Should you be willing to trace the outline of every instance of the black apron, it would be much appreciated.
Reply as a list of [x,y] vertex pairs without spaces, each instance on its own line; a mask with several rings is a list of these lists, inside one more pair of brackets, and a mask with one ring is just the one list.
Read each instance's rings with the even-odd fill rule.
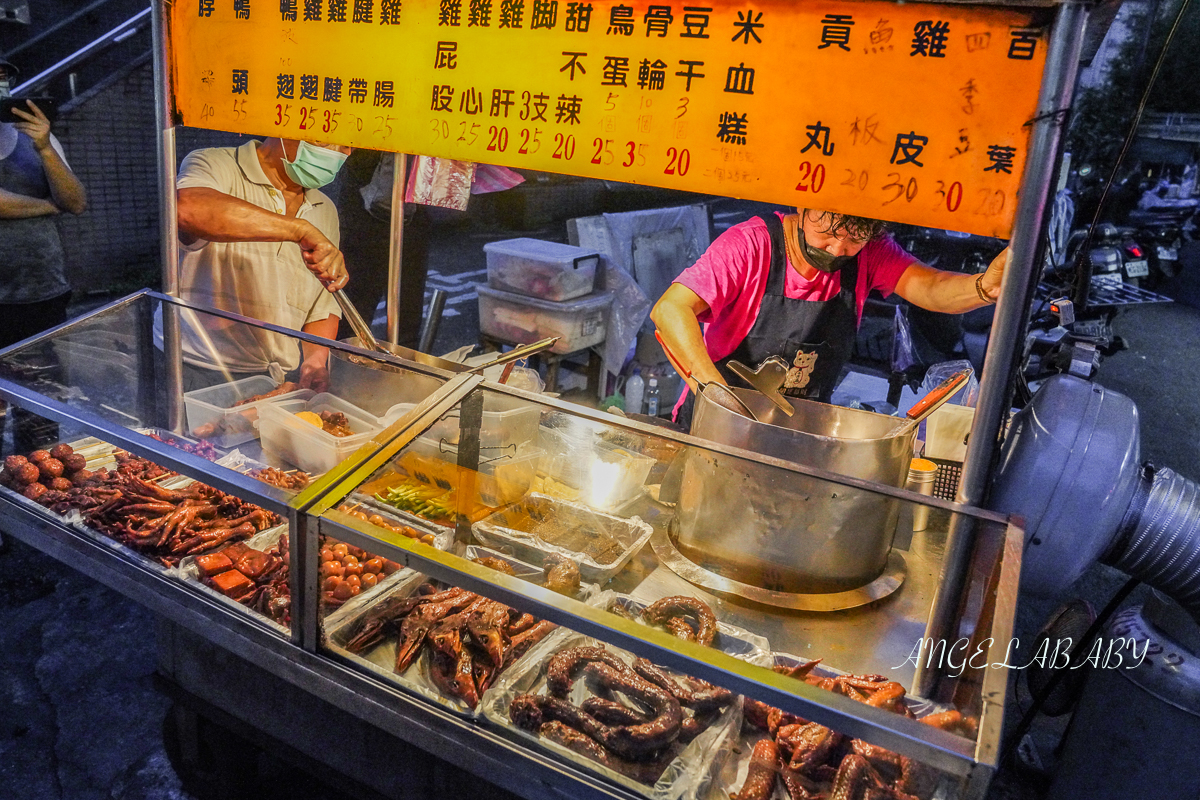
[[[770,271],[755,323],[732,354],[715,363],[718,370],[733,387],[743,385],[727,367],[729,361],[736,360],[753,368],[769,357],[779,355],[791,365],[782,390],[785,395],[829,402],[842,368],[851,354],[858,327],[856,292],[858,269],[857,256],[840,270],[841,289],[834,298],[824,301],[794,299],[784,296],[788,266],[783,224],[776,214],[770,213],[765,219],[771,242]],[[677,422],[689,430],[695,397],[690,392],[677,416]]]

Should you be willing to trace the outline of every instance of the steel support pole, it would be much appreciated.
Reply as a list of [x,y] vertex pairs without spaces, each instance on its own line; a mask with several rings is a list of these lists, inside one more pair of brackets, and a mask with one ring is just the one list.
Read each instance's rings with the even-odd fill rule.
[[400,324],[398,307],[400,294],[404,289],[401,284],[401,267],[403,247],[405,178],[408,156],[397,152],[394,157],[394,165],[391,207],[391,219],[386,308],[387,340],[393,344],[399,344],[399,334]]
[[[166,0],[151,0],[152,9],[153,59],[155,82],[155,117],[159,135],[157,140],[159,202],[159,224],[162,265],[162,293],[178,297],[180,292],[179,249],[177,226],[176,169],[176,144],[174,122],[174,102],[170,76],[172,59],[170,50],[169,15]],[[177,432],[182,431],[184,417],[180,317],[177,309],[163,305],[162,316],[167,392],[166,427]]]
[[[1011,258],[1002,283],[988,345],[976,408],[956,501],[979,507],[986,499],[986,491],[999,446],[999,439],[1011,402],[1015,374],[1022,352],[1030,299],[1041,272],[1035,258],[1056,173],[1059,147],[1074,89],[1087,14],[1084,3],[1068,2],[1058,7],[1049,42],[1036,115],[1032,123],[1030,149],[1019,193],[1020,200],[1010,242]],[[952,630],[975,537],[975,526],[968,524],[952,525],[942,574],[926,631],[926,639],[956,638]],[[919,664],[913,690],[926,696],[936,678],[936,670],[924,670]]]

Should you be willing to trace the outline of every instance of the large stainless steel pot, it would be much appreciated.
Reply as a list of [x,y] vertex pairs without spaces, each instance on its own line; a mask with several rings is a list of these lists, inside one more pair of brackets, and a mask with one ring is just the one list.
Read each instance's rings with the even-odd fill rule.
[[[887,564],[899,510],[898,502],[875,494],[797,474],[787,474],[738,458],[692,449],[687,451],[672,541],[682,554],[702,568],[736,581],[776,591],[805,594],[849,591],[877,579]],[[747,419],[699,396],[696,402],[692,433],[697,436],[771,456],[893,486],[904,486],[917,427],[897,418],[789,397],[796,413],[789,418],[757,391],[734,390],[763,422]]]
[[[443,382],[434,378],[381,363],[371,359],[333,349],[330,364],[330,381],[332,390],[351,400],[356,405],[371,414],[382,415],[395,404],[408,402],[417,403],[434,392]],[[380,345],[396,356],[421,364],[442,369],[453,373],[469,371],[469,367],[381,340]],[[362,347],[357,336],[343,341],[353,346]]]

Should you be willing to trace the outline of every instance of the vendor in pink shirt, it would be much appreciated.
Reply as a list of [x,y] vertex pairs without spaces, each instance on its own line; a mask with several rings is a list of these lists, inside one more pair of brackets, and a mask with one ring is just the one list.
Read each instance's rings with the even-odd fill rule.
[[733,359],[754,367],[770,356],[780,356],[792,365],[785,380],[784,394],[828,402],[843,367],[851,352],[867,295],[874,289],[885,297],[894,292],[913,304],[931,311],[958,314],[995,302],[1008,256],[1008,249],[995,258],[985,273],[973,275],[942,271],[921,263],[884,233],[884,222],[865,218],[800,208],[797,214],[774,213],[738,224],[721,235],[694,265],[683,271],[655,306],[650,315],[672,353],[693,374],[676,408],[676,421],[690,428],[692,397],[697,381],[727,383],[732,375],[724,364]]

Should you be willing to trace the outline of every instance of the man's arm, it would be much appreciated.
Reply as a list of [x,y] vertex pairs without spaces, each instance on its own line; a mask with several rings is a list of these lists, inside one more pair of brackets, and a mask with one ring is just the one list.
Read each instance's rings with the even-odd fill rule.
[[[329,348],[307,342],[301,342],[303,360],[301,364],[298,382],[302,388],[310,388],[318,392],[326,391],[329,387],[329,375],[328,368]],[[335,315],[329,315],[326,319],[310,321],[301,327],[303,332],[328,339],[336,339],[340,318]]]
[[178,221],[181,242],[191,244],[200,239],[213,242],[282,241],[296,242],[300,246],[306,267],[331,291],[342,288],[348,280],[342,255],[329,239],[308,221],[279,214],[211,188],[193,187],[177,189]]
[[685,368],[691,370],[693,377],[686,380],[690,389],[695,393],[697,381],[725,383],[706,349],[698,317],[709,310],[709,305],[691,289],[679,283],[672,283],[651,311],[651,318],[675,359]]
[[30,137],[41,159],[43,169],[50,187],[53,203],[59,209],[78,215],[86,209],[86,192],[81,183],[53,146],[50,135],[50,122],[33,101],[27,101],[32,113],[17,107],[13,107],[14,114],[26,121],[14,124],[18,130]]
[[0,189],[0,219],[22,219],[56,214],[60,213],[60,209],[50,200],[35,198],[7,191]]
[[[939,270],[919,262],[914,262],[902,274],[895,287],[895,292],[913,304],[930,311],[953,314],[963,313],[994,303],[999,294],[1001,281],[1009,258],[1009,249],[1005,248],[991,263],[981,279],[976,275],[957,273]],[[988,299],[980,298],[979,289],[983,290]]]

